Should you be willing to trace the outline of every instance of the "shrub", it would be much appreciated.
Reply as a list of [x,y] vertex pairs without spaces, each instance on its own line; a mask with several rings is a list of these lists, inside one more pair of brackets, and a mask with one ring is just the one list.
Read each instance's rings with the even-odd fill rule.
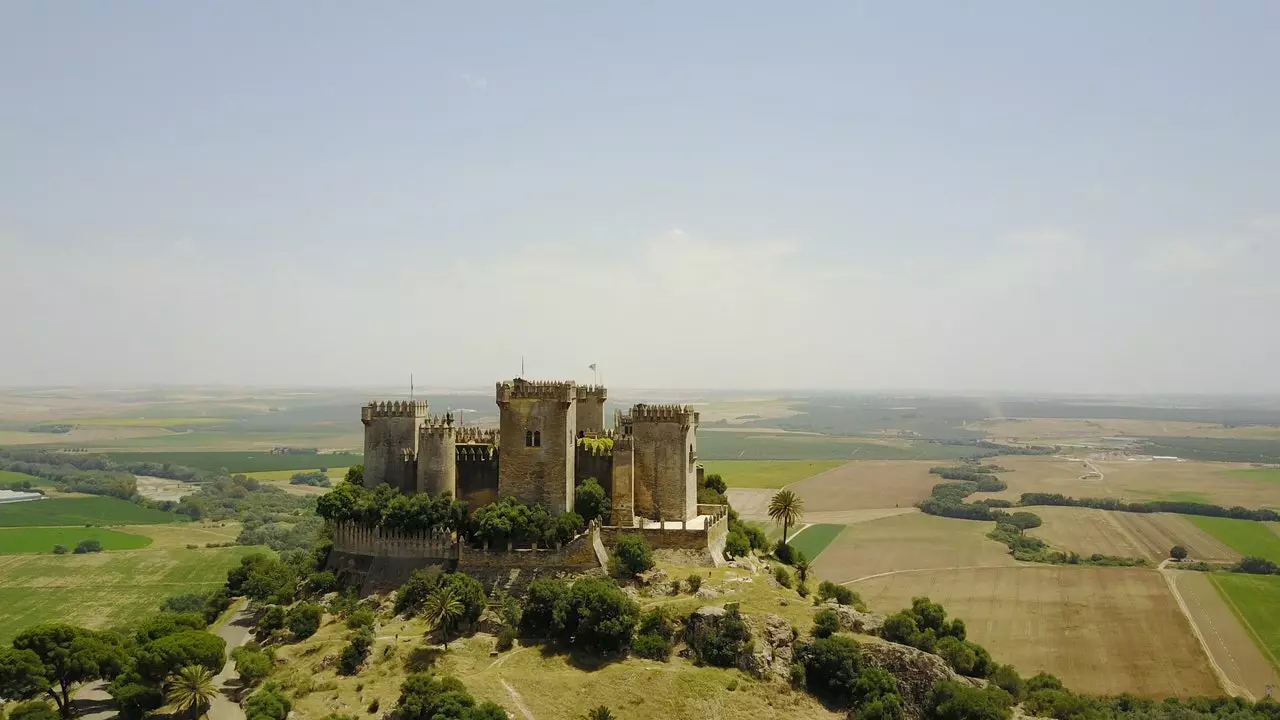
[[792,574],[784,567],[780,565],[774,567],[774,578],[778,585],[785,588],[791,588],[793,584]]
[[840,627],[840,623],[838,615],[833,611],[829,609],[823,609],[814,615],[814,625],[811,632],[814,637],[821,638],[829,637],[839,631]]
[[440,572],[431,570],[414,570],[410,575],[407,581],[402,585],[397,593],[394,609],[396,614],[404,614],[419,610],[436,587],[439,581]]
[[676,628],[665,607],[657,607],[646,612],[640,619],[637,635],[632,645],[632,652],[639,656],[657,660],[666,661],[669,657],[673,648]]
[[1247,556],[1230,569],[1233,572],[1255,574],[1277,574],[1280,570],[1274,562],[1260,557],[1252,556]]
[[605,518],[610,510],[608,498],[602,487],[595,478],[587,478],[582,485],[578,486],[574,492],[574,509],[584,521],[590,521]]
[[78,554],[93,553],[102,552],[101,541],[94,539],[86,539],[80,541],[74,548],[73,553]]
[[818,597],[823,601],[834,600],[841,605],[846,605],[861,609],[864,606],[862,600],[858,594],[850,588],[827,581],[821,581],[818,587]]
[[665,661],[669,658],[670,649],[666,641],[657,635],[649,634],[639,634],[632,640],[631,653],[637,656],[649,659]]
[[834,635],[830,637],[816,639],[799,647],[796,653],[797,660],[804,666],[807,685],[810,692],[819,697],[842,706],[849,706],[854,701],[854,690],[861,667],[861,655],[858,643],[849,636]]
[[789,672],[789,680],[792,687],[798,689],[806,686],[806,682],[805,669],[803,665],[797,662],[793,662],[790,667]]
[[857,718],[876,718],[880,720],[899,720],[903,715],[903,702],[896,678],[886,670],[879,668],[869,668],[861,673],[854,685],[853,696]]
[[651,569],[654,564],[651,548],[642,536],[634,534],[623,534],[616,541],[610,563],[613,574],[621,576],[632,576]]
[[980,690],[958,681],[943,681],[935,685],[926,702],[926,715],[934,720],[1008,720],[1011,716],[1012,697],[1002,689],[993,685]]
[[727,485],[720,474],[716,473],[706,474],[703,482],[703,486],[720,494],[724,494],[727,490]]
[[510,650],[514,645],[517,635],[515,628],[507,624],[501,628],[497,636],[495,644],[495,649],[500,652],[504,652]]
[[370,714],[375,714],[379,711],[380,707],[380,699],[376,698],[371,701],[367,707],[367,712]]
[[248,687],[254,686],[269,675],[273,665],[273,661],[270,655],[260,650],[254,650],[247,647],[239,647],[232,651],[232,657],[235,662],[235,668],[243,686]]
[[283,693],[276,683],[267,683],[257,692],[250,696],[245,706],[245,716],[251,720],[285,720],[292,708],[291,702]]
[[307,580],[307,588],[310,593],[317,595],[324,595],[337,589],[337,580],[335,574],[331,571],[319,571],[311,574]]
[[1179,545],[1175,545],[1169,550],[1169,555],[1172,559],[1179,560],[1185,560],[1188,556],[1188,552],[1186,548]]
[[748,556],[752,549],[747,537],[740,531],[735,530],[728,533],[726,537],[724,552],[731,558],[736,558]]
[[671,581],[670,586],[672,595],[677,595],[681,594],[682,590],[682,581],[678,578]]
[[1025,697],[1024,683],[1012,665],[1000,665],[993,670],[989,677],[990,682],[1009,693],[1017,701]]
[[286,623],[295,641],[303,640],[313,635],[319,628],[323,612],[321,606],[315,603],[304,602],[297,605],[288,611],[286,618]]
[[366,626],[352,633],[348,645],[344,647],[339,660],[339,673],[343,675],[355,675],[366,658],[374,640],[374,636],[372,630]]
[[5,707],[8,711],[9,720],[61,720],[59,713],[49,702],[41,700],[29,700],[29,701],[13,703]]
[[1012,525],[1020,530],[1026,530],[1042,526],[1041,518],[1033,513],[1025,511],[1018,511],[1001,518],[999,522]]
[[702,576],[696,573],[691,573],[686,580],[691,594],[696,594],[701,587],[702,583]]
[[746,538],[752,550],[765,550],[768,546],[768,541],[765,531],[756,525],[743,523],[742,528],[742,533]]
[[563,633],[567,617],[570,586],[563,580],[555,578],[540,578],[531,582],[527,591],[525,604],[521,619],[521,627],[529,637],[549,638]]
[[362,628],[372,628],[376,620],[375,615],[372,609],[366,606],[360,606],[347,617],[346,626],[350,629],[354,630]]
[[67,554],[68,550],[66,546],[61,544],[56,544],[54,547],[52,552],[55,554]]
[[736,605],[730,605],[714,625],[700,628],[697,633],[686,633],[686,639],[696,660],[704,664],[722,667],[735,667],[739,656],[751,641],[751,634]]
[[773,554],[779,561],[788,565],[792,563],[794,559],[794,553],[793,549],[789,544],[779,540],[774,547]]
[[564,631],[573,638],[574,645],[593,651],[606,653],[626,650],[630,645],[640,613],[639,605],[624,593],[616,583],[606,578],[586,577],[573,582],[569,593]]
[[276,605],[272,605],[267,607],[259,619],[255,628],[255,632],[260,638],[268,636],[284,627],[286,622],[286,614],[283,607]]
[[582,533],[586,526],[586,521],[577,512],[569,511],[560,514],[556,519],[554,532],[555,538],[559,543],[564,544],[569,542]]

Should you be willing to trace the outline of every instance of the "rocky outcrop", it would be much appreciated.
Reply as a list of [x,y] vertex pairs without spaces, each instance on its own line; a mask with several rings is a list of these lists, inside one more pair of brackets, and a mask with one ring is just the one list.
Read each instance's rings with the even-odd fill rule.
[[861,612],[850,606],[838,604],[834,602],[825,603],[823,608],[832,610],[838,616],[841,629],[855,633],[873,635],[878,634],[885,621],[885,616],[877,613]]
[[788,679],[794,652],[795,631],[785,619],[773,614],[767,614],[761,619],[747,617],[746,621],[752,635],[752,646],[739,656],[738,664],[739,668],[759,679]]
[[640,584],[647,587],[661,586],[668,582],[668,576],[664,569],[659,568],[655,568],[641,573],[636,577]]
[[957,675],[941,657],[908,646],[879,641],[862,643],[861,648],[865,666],[884,669],[896,677],[903,700],[906,715],[911,718],[922,718],[927,697],[934,684],[943,680],[958,680],[976,685],[981,683]]

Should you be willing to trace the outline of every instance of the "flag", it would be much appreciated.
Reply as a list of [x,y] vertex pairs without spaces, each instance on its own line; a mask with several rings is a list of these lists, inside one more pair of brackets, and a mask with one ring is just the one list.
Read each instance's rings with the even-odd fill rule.
[[593,363],[588,367],[593,371],[595,371],[597,369],[597,365]]

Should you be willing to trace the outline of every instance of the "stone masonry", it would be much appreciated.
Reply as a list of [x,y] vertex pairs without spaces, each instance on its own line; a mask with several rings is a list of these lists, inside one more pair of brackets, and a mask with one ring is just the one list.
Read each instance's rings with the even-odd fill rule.
[[361,419],[365,427],[364,448],[364,484],[372,489],[383,482],[408,494],[417,491],[416,466],[418,451],[418,429],[427,415],[427,404],[423,402],[400,401],[370,403],[362,408]]
[[574,470],[573,463],[576,440],[576,391],[572,382],[534,382],[518,379],[496,384],[496,399],[500,412],[499,444],[501,461],[499,465],[499,496],[512,497],[524,504],[541,504],[554,515],[573,509]]
[[633,487],[635,515],[660,520],[688,520],[697,516],[696,484],[696,430],[700,415],[687,406],[671,405],[635,405],[631,414],[634,455]]

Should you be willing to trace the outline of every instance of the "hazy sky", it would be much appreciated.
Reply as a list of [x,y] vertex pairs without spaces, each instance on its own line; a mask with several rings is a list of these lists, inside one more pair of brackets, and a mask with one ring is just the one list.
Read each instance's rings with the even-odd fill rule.
[[517,374],[524,354],[529,376],[591,379],[586,365],[597,361],[610,385],[637,387],[795,387],[1103,391],[1280,391],[1280,2],[1232,2],[642,3],[15,2],[0,3],[0,385],[131,383],[385,384],[415,374],[420,385],[480,385]]

